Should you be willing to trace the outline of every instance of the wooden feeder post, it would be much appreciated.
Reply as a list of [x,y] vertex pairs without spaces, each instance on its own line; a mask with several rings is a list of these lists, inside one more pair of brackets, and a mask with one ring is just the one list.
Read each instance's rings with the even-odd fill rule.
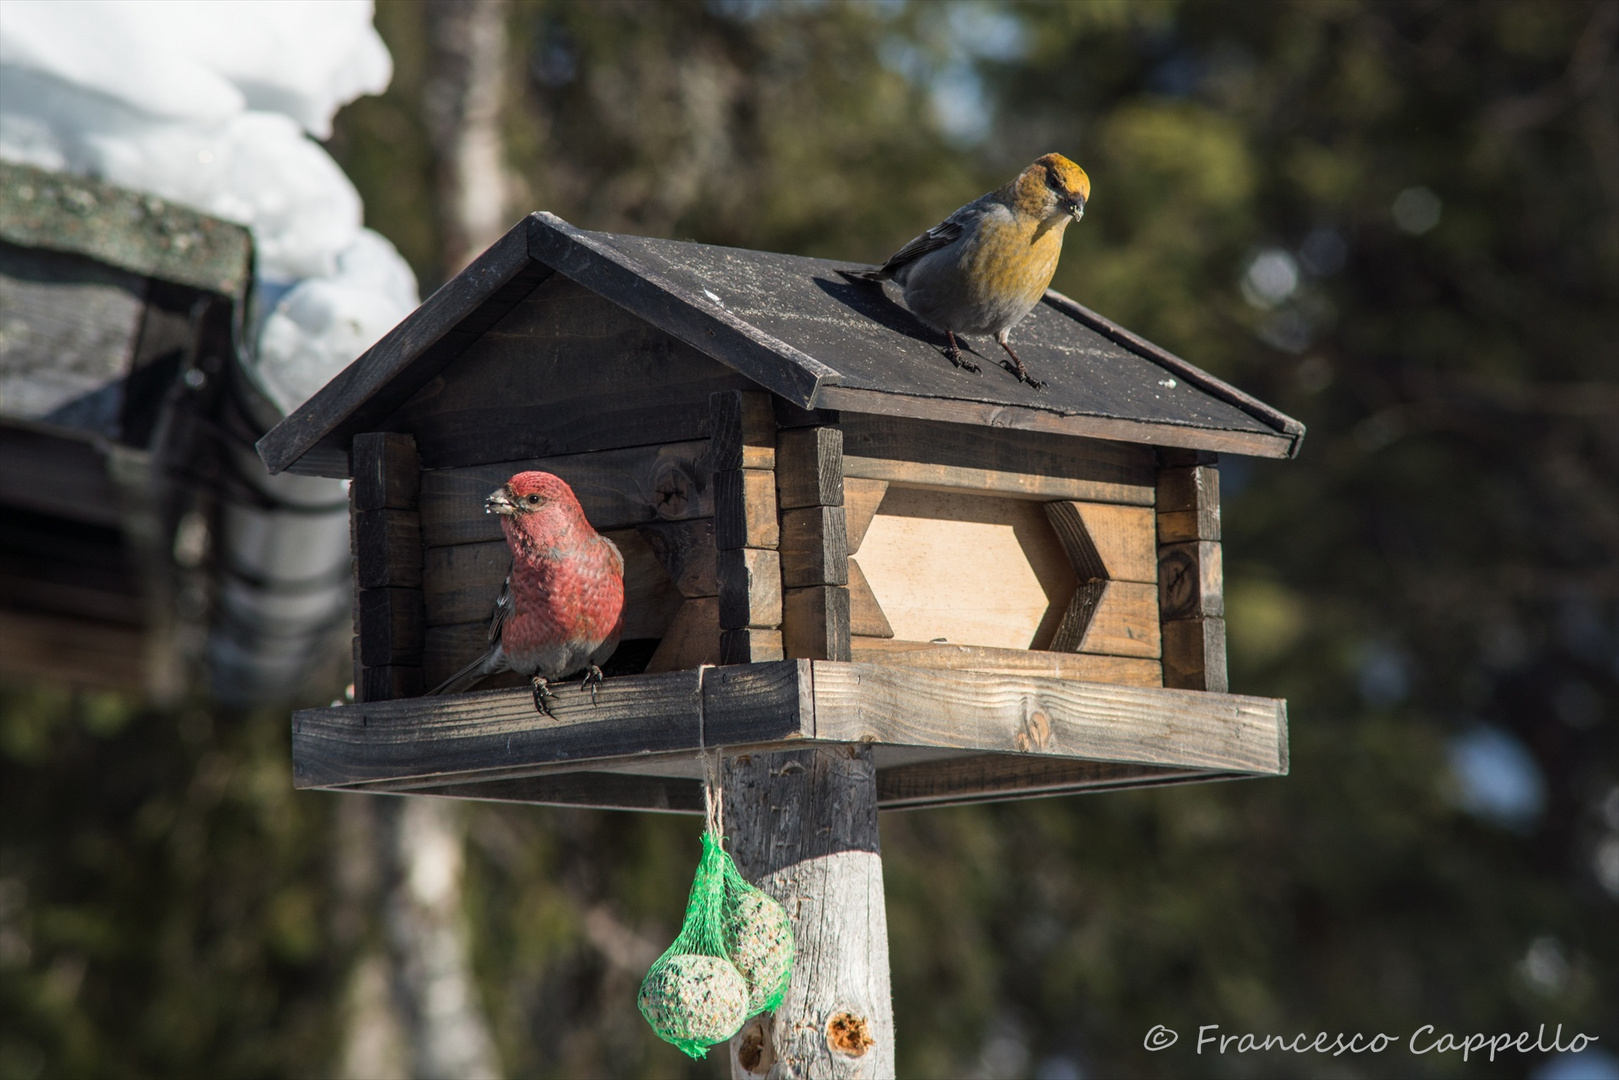
[[[721,757],[728,845],[742,872],[784,903],[797,933],[798,966],[780,1011],[750,1020],[730,1045],[734,1076],[891,1077],[895,1052],[876,812],[1287,773],[1286,702],[1226,692],[1216,453],[1292,457],[1304,433],[1300,424],[1054,292],[1018,327],[1020,354],[1047,386],[1037,392],[987,363],[980,375],[950,367],[927,329],[877,287],[849,283],[830,261],[582,231],[546,213],[521,223],[258,444],[270,470],[354,478],[358,703],[294,715],[293,772],[298,787],[701,814],[707,763]],[[484,650],[490,607],[511,562],[498,522],[481,512],[487,492],[526,468],[553,472],[572,486],[589,521],[625,554],[624,636],[597,696],[564,691],[541,716],[521,676],[496,676],[474,694],[418,697]]]
[[787,995],[776,1014],[752,1019],[731,1042],[732,1075],[740,1080],[769,1074],[773,1063],[783,1063],[782,1074],[801,1077],[882,1078],[896,1075],[886,919],[877,818],[876,772],[870,747],[838,747],[742,755],[726,760],[724,771],[726,830],[733,855],[743,875],[783,904],[792,920],[798,959]]

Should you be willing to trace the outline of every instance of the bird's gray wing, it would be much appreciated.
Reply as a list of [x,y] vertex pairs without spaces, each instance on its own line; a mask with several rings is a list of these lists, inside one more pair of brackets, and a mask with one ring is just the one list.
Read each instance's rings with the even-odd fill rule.
[[883,277],[892,277],[897,270],[930,252],[949,245],[962,236],[967,224],[961,220],[962,211],[911,240],[885,262],[880,272]]
[[511,589],[511,578],[509,573],[496,600],[487,634],[487,641],[491,646],[499,644],[504,623],[512,611],[514,601]]

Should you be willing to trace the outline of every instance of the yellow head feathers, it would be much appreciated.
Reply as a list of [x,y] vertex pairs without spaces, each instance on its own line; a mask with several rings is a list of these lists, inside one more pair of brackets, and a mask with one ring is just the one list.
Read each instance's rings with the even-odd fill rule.
[[1031,214],[1066,213],[1078,218],[1090,196],[1090,180],[1082,168],[1062,155],[1051,152],[1039,158],[1021,173],[1012,185],[1014,197],[1020,210]]

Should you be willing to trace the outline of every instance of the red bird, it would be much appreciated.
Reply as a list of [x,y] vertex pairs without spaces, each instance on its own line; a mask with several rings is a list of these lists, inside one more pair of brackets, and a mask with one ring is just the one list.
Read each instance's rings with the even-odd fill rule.
[[600,665],[615,651],[622,630],[624,560],[617,546],[590,526],[573,491],[562,479],[544,471],[519,472],[486,499],[485,511],[498,514],[512,555],[512,568],[495,603],[486,653],[429,693],[452,693],[467,689],[486,676],[508,669],[530,677],[536,709],[550,716],[548,682],[587,670],[584,684],[593,694],[603,677]]

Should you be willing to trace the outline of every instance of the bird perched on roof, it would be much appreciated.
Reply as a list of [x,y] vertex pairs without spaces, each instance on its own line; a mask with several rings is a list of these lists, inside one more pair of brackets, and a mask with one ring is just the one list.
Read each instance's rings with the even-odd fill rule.
[[1066,226],[1082,217],[1091,186],[1084,170],[1061,154],[1051,153],[1038,158],[1011,182],[958,209],[945,220],[903,246],[878,270],[849,275],[872,281],[892,280],[901,286],[906,306],[927,324],[947,334],[951,362],[975,373],[979,368],[962,358],[956,334],[992,334],[1012,360],[1002,365],[1036,390],[1044,385],[1031,377],[1008,341],[1009,332],[1042,298],[1054,275]]
[[512,557],[512,568],[496,601],[488,633],[489,647],[482,655],[429,693],[452,693],[466,690],[486,676],[508,669],[530,677],[536,709],[550,716],[549,702],[554,699],[548,683],[584,671],[592,697],[603,677],[600,666],[615,650],[622,631],[624,560],[616,545],[590,526],[575,494],[566,482],[549,472],[527,471],[516,474],[486,499],[485,512],[498,514]]

